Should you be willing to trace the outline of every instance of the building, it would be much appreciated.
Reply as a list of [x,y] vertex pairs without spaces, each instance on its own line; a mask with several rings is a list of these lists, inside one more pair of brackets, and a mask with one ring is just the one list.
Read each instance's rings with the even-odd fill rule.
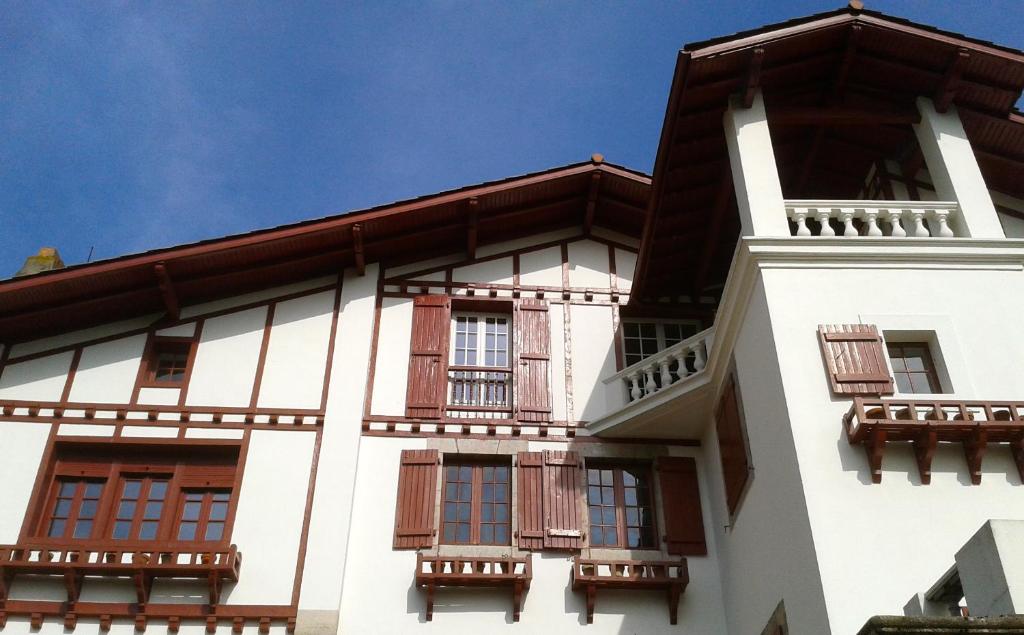
[[687,46],[679,55],[652,177],[601,159],[333,217],[0,281],[0,627],[4,633],[291,633],[517,632],[770,634],[873,633],[1020,631],[1024,608],[1017,538],[1024,519],[1024,380],[1017,324],[1024,307],[1024,117],[1013,109],[1024,87],[1024,52],[852,7]]

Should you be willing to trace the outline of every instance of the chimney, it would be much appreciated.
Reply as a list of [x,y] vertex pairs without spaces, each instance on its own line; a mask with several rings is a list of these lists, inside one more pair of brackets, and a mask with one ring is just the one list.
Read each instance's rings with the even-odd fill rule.
[[25,276],[52,270],[61,269],[65,266],[56,249],[51,247],[44,247],[39,250],[38,254],[28,257],[22,267],[15,275],[15,277]]

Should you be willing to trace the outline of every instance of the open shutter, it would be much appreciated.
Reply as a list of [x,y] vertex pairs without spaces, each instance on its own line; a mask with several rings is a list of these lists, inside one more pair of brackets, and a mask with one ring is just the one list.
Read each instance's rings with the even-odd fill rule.
[[852,325],[820,325],[818,331],[833,393],[846,395],[867,394],[876,395],[893,393],[893,380],[889,373],[885,360],[886,355],[881,338],[875,325],[856,324]]
[[544,545],[545,530],[543,502],[544,491],[543,452],[519,452],[517,458],[518,520],[518,545],[520,549],[542,549]]
[[551,418],[551,403],[549,387],[550,351],[550,329],[547,303],[542,300],[524,299],[519,303],[516,324],[516,339],[519,352],[519,361],[516,371],[517,419],[521,421],[534,422],[549,422]]
[[744,429],[737,397],[734,377],[730,376],[722,393],[715,415],[718,440],[728,507],[730,515],[734,515],[747,482],[750,468]]
[[428,295],[415,297],[414,302],[406,408],[406,417],[436,419],[442,415],[447,383],[447,361],[450,320],[450,300],[447,296]]
[[434,513],[438,465],[438,450],[403,450],[401,456],[396,509],[394,541],[393,545],[395,549],[413,549],[432,546],[434,537]]
[[656,461],[656,469],[658,477],[665,522],[665,540],[669,554],[688,555],[706,555],[707,552],[695,460],[690,457],[659,457]]
[[581,477],[581,464],[579,456],[576,452],[559,451],[544,451],[544,458],[544,531],[543,544],[545,548],[574,550],[583,548],[582,517],[580,513]]

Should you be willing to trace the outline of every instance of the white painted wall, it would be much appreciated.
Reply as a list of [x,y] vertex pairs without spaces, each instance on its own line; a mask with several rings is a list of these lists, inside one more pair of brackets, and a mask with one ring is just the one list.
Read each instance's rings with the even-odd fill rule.
[[[878,269],[876,263],[847,264],[842,268],[776,267],[763,272],[784,392],[832,629],[834,633],[855,632],[871,614],[900,614],[904,599],[928,587],[952,565],[954,554],[988,518],[1024,519],[1019,477],[1006,447],[991,445],[984,459],[982,484],[971,486],[960,445],[941,446],[934,459],[931,485],[920,485],[912,450],[904,444],[891,445],[884,454],[882,483],[872,485],[863,448],[848,445],[840,423],[852,400],[831,397],[816,334],[817,325],[878,321],[880,327],[938,329],[941,355],[958,350],[962,361],[954,387],[956,399],[1020,399],[1024,389],[1018,361],[1024,357],[1024,341],[1019,336],[1018,317],[1024,310],[1024,275],[1020,270],[932,264],[928,266]],[[764,360],[752,363],[754,368],[764,368]]]
[[596,288],[605,289],[610,287],[609,271],[610,265],[609,249],[607,245],[587,240],[572,243],[568,244],[569,278],[570,287]]
[[320,408],[335,295],[335,291],[331,290],[282,302],[276,304],[258,402],[258,407],[285,408]]
[[555,304],[549,307],[549,322],[551,331],[550,372],[550,389],[552,408],[552,418],[556,421],[566,421],[568,416],[566,366],[565,305]]
[[615,251],[615,259],[617,282],[619,290],[627,290],[631,289],[634,272],[636,267],[637,257],[636,253],[631,252],[616,248]]
[[562,283],[561,250],[559,246],[547,248],[520,254],[520,283],[525,286],[538,286],[561,287]]
[[608,387],[603,384],[602,379],[615,373],[614,337],[611,306],[572,305],[569,309],[571,330],[573,407],[574,420],[587,421],[595,419],[606,412],[609,405],[607,391],[611,389],[619,390],[619,386]]
[[511,256],[476,263],[453,269],[453,281],[460,282],[470,282],[489,283],[511,285],[513,281],[513,265]]
[[412,328],[413,302],[412,298],[383,298],[381,308],[380,325],[370,414],[379,415],[404,416]]
[[251,434],[232,536],[232,540],[243,554],[243,573],[232,587],[225,586],[225,604],[265,604],[278,605],[290,603],[299,548],[315,440],[315,432],[256,430]]
[[0,375],[0,399],[22,400],[59,401],[66,382],[73,356],[73,351],[64,352],[4,366]]
[[144,333],[90,346],[84,347],[75,375],[69,397],[71,402],[125,403],[130,400],[136,381],[147,337]]
[[28,510],[29,501],[42,458],[51,427],[45,424],[35,423],[1,422],[0,427],[0,439],[4,448],[4,460],[0,461],[0,483],[4,483],[0,491],[0,544],[12,544],[16,542]]
[[266,320],[267,306],[253,308],[205,320],[188,389],[187,404],[209,406],[249,406]]

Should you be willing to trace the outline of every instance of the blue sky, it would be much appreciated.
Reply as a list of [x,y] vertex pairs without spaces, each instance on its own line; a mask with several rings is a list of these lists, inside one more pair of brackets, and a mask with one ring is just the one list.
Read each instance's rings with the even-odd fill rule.
[[[840,1],[685,1],[675,2],[392,2],[342,3],[142,2],[6,3],[0,21],[0,278],[12,274],[39,246],[57,246],[67,264],[84,262],[92,247],[94,260],[312,218],[578,161],[600,151],[610,161],[650,172],[676,53],[683,44],[840,6]],[[869,8],[1024,49],[1020,1],[867,1]]]

